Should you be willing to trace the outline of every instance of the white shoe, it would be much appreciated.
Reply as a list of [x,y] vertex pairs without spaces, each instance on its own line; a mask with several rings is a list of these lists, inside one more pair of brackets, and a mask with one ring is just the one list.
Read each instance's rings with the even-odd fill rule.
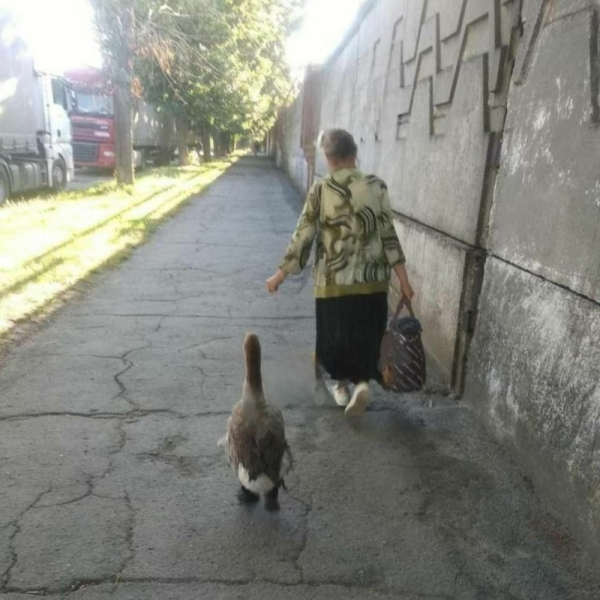
[[341,407],[345,407],[349,404],[350,400],[350,395],[347,384],[338,382],[333,382],[327,386],[337,405]]
[[355,389],[351,399],[345,410],[345,414],[349,416],[361,416],[365,411],[370,399],[369,387],[367,383],[363,382],[358,384]]

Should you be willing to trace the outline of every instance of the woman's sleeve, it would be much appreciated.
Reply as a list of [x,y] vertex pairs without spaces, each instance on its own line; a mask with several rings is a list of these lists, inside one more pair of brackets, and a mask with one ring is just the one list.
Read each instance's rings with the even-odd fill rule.
[[388,192],[386,186],[382,190],[382,200],[381,236],[384,251],[388,262],[392,269],[399,264],[404,264],[406,261],[404,253],[393,223],[393,216]]
[[320,210],[320,184],[316,183],[309,192],[306,199],[303,210],[296,227],[295,231],[289,244],[282,262],[279,267],[288,274],[298,274],[303,270],[308,262],[312,245],[317,231],[317,226]]

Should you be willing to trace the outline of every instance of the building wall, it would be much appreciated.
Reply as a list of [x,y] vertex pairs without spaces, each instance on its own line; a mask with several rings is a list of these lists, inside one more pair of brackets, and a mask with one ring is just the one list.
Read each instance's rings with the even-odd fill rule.
[[[600,545],[600,298],[600,207],[599,0],[371,0],[365,5],[351,32],[320,72],[317,86],[314,79],[281,119],[283,164],[303,190],[326,169],[321,155],[308,152],[307,135],[335,126],[351,131],[359,144],[360,167],[387,180],[399,233],[417,292],[415,307],[424,324],[427,352],[446,384],[462,394],[498,438],[514,450],[529,474],[581,537]],[[319,126],[302,122],[310,99],[321,108]]]
[[465,398],[490,425],[495,434],[515,449],[539,486],[543,488],[572,526],[583,535],[595,532],[591,539],[600,547],[600,304],[600,140],[598,102],[598,3],[584,0],[547,2],[528,0],[523,7],[526,28],[520,44],[510,88],[502,154],[489,225],[489,253],[468,372]]
[[[413,279],[427,285],[427,294],[418,294],[415,307],[427,325],[425,336],[431,360],[449,386],[462,387],[463,366],[475,296],[464,293],[465,289],[479,290],[481,240],[485,226],[481,215],[488,210],[490,180],[495,173],[498,143],[504,120],[509,73],[513,57],[509,48],[516,38],[517,3],[485,0],[381,0],[367,3],[353,31],[322,71],[320,96],[321,114],[319,130],[342,126],[353,133],[359,144],[360,167],[386,179],[400,228],[404,228],[403,241]],[[317,175],[325,173],[323,157],[317,152],[315,170]],[[294,104],[289,112],[297,112]]]
[[277,142],[275,146],[276,161],[279,166],[285,169],[298,189],[306,191],[308,176],[308,165],[301,146],[303,89],[298,96],[288,108],[280,113],[280,117],[276,127],[276,136]]

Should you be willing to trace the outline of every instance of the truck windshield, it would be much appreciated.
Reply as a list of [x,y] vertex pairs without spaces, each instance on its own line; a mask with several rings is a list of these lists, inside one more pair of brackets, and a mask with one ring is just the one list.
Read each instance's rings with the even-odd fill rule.
[[77,92],[75,95],[76,97],[76,112],[84,114],[97,114],[111,116],[114,114],[114,102],[112,96],[90,93]]

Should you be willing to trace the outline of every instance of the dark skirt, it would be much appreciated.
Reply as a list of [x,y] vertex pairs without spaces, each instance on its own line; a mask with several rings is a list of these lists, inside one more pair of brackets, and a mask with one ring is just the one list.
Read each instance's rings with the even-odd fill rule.
[[355,384],[372,380],[381,381],[378,365],[381,341],[386,329],[388,312],[387,293],[375,293],[372,294],[343,296],[338,298],[316,299],[316,320],[317,330],[316,357],[318,362],[334,380],[348,380]]

